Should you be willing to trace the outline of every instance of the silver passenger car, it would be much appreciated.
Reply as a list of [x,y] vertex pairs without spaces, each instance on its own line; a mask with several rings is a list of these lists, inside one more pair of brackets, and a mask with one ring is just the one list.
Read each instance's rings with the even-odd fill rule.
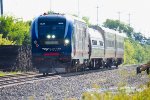
[[126,37],[124,33],[120,33],[117,31],[110,29],[102,27],[96,26],[91,26],[91,30],[90,28],[89,30],[91,41],[91,65],[95,67],[96,65],[108,67],[121,65],[120,64],[123,62],[124,52],[124,38]]
[[89,29],[90,38],[91,48],[91,59],[96,58],[103,58],[104,56],[104,40],[101,33],[94,29],[90,28]]

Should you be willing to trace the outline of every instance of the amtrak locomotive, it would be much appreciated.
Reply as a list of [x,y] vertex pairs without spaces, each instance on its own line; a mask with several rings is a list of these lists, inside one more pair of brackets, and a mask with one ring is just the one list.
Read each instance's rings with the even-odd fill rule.
[[36,18],[34,20],[32,23],[31,29],[32,45],[32,55],[33,65],[38,69],[40,73],[47,74],[51,72],[66,72],[77,71],[83,69],[87,67],[91,69],[95,68],[106,67],[110,67],[113,65],[117,66],[123,62],[124,44],[124,36],[120,33],[108,29],[95,26],[91,26],[90,29],[85,22],[77,17],[64,15],[57,14],[53,14],[51,15],[43,15]]

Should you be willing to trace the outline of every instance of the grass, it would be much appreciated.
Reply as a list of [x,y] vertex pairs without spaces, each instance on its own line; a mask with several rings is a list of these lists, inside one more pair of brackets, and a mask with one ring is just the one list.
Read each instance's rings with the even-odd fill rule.
[[8,75],[13,75],[21,73],[22,72],[4,72],[0,71],[0,77]]
[[150,89],[149,88],[141,92],[137,92],[129,94],[128,94],[123,91],[119,91],[119,92],[115,94],[110,92],[101,93],[95,92],[85,92],[82,97],[82,100],[150,100],[150,94],[149,96],[150,92]]
[[118,88],[117,92],[115,93],[109,91],[103,92],[94,91],[90,92],[84,92],[82,95],[82,100],[150,100],[150,82],[149,82],[145,85],[142,86],[146,88],[141,89],[141,91],[134,90],[136,91],[132,92],[126,92],[126,89],[124,89]]
[[103,93],[93,92],[85,92],[82,97],[82,100],[150,100],[150,88],[145,89],[144,91],[140,92],[136,92],[128,94],[127,93],[123,91],[119,91],[119,92],[115,94],[108,92]]

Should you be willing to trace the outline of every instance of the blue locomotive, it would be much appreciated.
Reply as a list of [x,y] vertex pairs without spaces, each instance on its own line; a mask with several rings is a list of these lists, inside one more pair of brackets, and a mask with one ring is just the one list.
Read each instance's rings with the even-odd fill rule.
[[124,37],[121,33],[104,28],[95,26],[91,26],[91,28],[88,27],[86,23],[82,20],[76,17],[72,16],[56,14],[51,14],[53,15],[43,15],[36,18],[34,20],[32,23],[31,29],[32,45],[32,54],[33,66],[34,66],[38,69],[40,73],[47,74],[51,72],[59,72],[66,72],[77,71],[83,69],[86,67],[93,69],[94,68],[106,67],[110,67],[114,65],[117,66],[123,62],[124,44]]
[[88,28],[85,22],[75,17],[71,16],[67,16],[63,15],[54,14],[52,15],[43,15],[36,18],[32,23],[31,31],[32,43],[32,50],[33,64],[41,73],[46,74],[50,72],[68,72],[72,70],[78,70],[76,69],[81,66],[77,66],[82,64],[87,65],[89,61],[89,35],[87,30]]

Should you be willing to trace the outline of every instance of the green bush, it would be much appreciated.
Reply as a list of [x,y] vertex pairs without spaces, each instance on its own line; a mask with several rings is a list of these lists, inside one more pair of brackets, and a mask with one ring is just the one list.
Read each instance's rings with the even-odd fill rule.
[[125,47],[124,54],[124,64],[133,64],[144,63],[150,60],[150,45],[145,45],[147,44],[143,45],[141,44],[136,41],[135,41],[131,39],[125,39],[125,44],[124,42],[125,46],[124,49]]
[[28,22],[23,22],[22,20],[15,18],[11,16],[3,16],[1,17],[0,18],[0,24],[1,30],[0,28],[0,33],[3,34],[3,38],[7,38],[8,40],[16,42],[15,43],[15,45],[30,44],[30,31],[29,33],[30,27],[30,23]]
[[0,45],[14,45],[16,43],[5,38],[2,38],[3,34],[0,34]]

